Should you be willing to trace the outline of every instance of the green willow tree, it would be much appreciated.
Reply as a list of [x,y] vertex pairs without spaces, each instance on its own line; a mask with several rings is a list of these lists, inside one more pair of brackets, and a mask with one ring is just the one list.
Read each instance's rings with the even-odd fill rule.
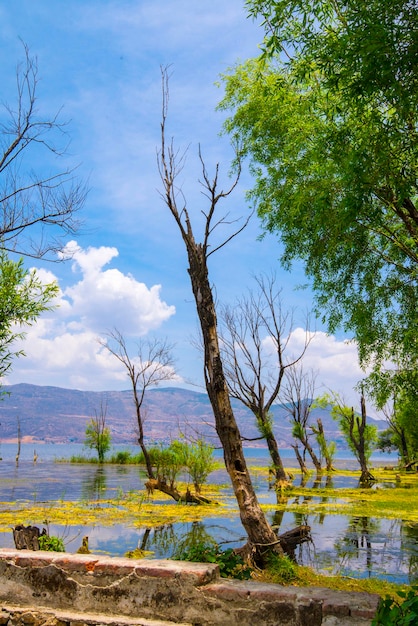
[[371,455],[376,446],[378,438],[378,431],[377,426],[367,422],[366,405],[363,393],[360,399],[360,412],[355,411],[354,407],[347,406],[337,393],[325,394],[315,400],[315,406],[324,408],[331,407],[331,417],[337,421],[349,448],[356,458],[360,466],[361,472],[360,483],[367,483],[375,480],[369,469],[369,464]]
[[44,284],[34,270],[29,271],[24,268],[23,260],[12,261],[3,250],[0,254],[0,381],[9,371],[12,365],[13,359],[24,354],[23,350],[15,348],[15,343],[24,338],[24,329],[35,322],[41,313],[52,308],[52,300],[58,293],[58,287],[56,283]]
[[388,428],[379,434],[377,448],[385,452],[398,451],[400,462],[407,467],[418,461],[418,422],[416,418],[418,408],[416,401],[416,397],[413,397],[409,394],[401,393],[399,396],[394,398],[390,404],[390,409],[387,405],[383,410],[388,424]]
[[233,69],[224,79],[226,91],[219,108],[233,111],[224,128],[242,147],[240,157],[248,157],[255,182],[249,197],[255,204],[266,230],[277,233],[284,247],[282,261],[288,268],[295,259],[301,259],[316,293],[318,307],[332,332],[340,326],[353,333],[358,343],[360,363],[375,367],[374,385],[378,385],[384,364],[388,359],[398,366],[384,377],[384,388],[378,394],[382,403],[392,394],[394,387],[415,387],[418,359],[417,314],[418,209],[417,205],[418,99],[418,24],[415,1],[409,0],[373,0],[362,4],[358,0],[268,1],[247,1],[249,14],[264,21],[265,37],[261,56]]
[[111,436],[110,429],[106,426],[107,406],[102,403],[98,414],[96,410],[95,416],[90,419],[87,423],[85,433],[85,444],[88,448],[96,450],[99,464],[104,463],[106,453],[110,450],[111,444]]

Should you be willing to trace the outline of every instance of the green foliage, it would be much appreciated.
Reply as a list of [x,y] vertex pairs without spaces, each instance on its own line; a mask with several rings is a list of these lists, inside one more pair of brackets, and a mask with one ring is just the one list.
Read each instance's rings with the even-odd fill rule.
[[51,536],[45,534],[39,536],[39,542],[40,550],[48,551],[61,552],[65,552],[65,548],[64,543],[62,539],[53,535]]
[[127,464],[131,464],[135,463],[137,457],[133,457],[133,456],[130,451],[124,451],[120,450],[122,451],[117,451],[115,455],[114,453],[109,460],[110,463],[123,465]]
[[185,449],[182,442],[175,440],[167,447],[161,446],[154,458],[155,469],[157,478],[173,487],[179,474],[184,466],[186,461],[185,456]]
[[418,30],[415,3],[411,0],[372,0],[367,3],[348,0],[341,5],[330,0],[286,1],[249,0],[246,4],[250,15],[262,20],[265,31],[262,56],[234,68],[224,79],[225,98],[219,107],[233,111],[224,128],[241,148],[240,156],[249,157],[255,184],[248,197],[256,207],[266,229],[279,234],[284,247],[282,261],[286,267],[300,258],[316,292],[317,309],[327,322],[331,332],[341,325],[356,336],[362,365],[373,364],[378,378],[387,359],[397,363],[399,369],[386,372],[385,383],[388,390],[395,384],[401,371],[402,383],[416,375],[418,360],[418,288],[417,284],[418,232],[417,190],[418,122]]
[[111,443],[111,436],[109,428],[106,427],[106,422],[107,406],[102,404],[99,413],[96,412],[96,415],[87,422],[85,433],[85,445],[91,449],[95,449],[97,453],[99,463],[103,463],[105,458],[105,454],[109,451]]
[[110,429],[106,427],[102,427],[92,418],[87,424],[85,432],[85,444],[88,448],[95,449],[97,452],[99,464],[104,462],[105,454],[109,451],[111,444],[111,438]]
[[273,435],[273,417],[271,413],[268,413],[264,418],[264,419],[257,415],[256,418],[256,425],[259,432],[261,436],[265,439],[271,438]]
[[327,442],[325,435],[322,429],[319,428],[319,425],[315,426],[311,425],[311,428],[314,434],[320,450],[321,456],[326,459],[328,470],[331,467],[334,459],[337,447],[335,441],[331,441]]
[[388,596],[380,603],[377,614],[372,622],[372,626],[412,626],[418,623],[418,586],[413,586],[408,592],[398,591],[398,595],[404,600],[399,602]]
[[360,437],[364,438],[365,457],[368,462],[377,442],[377,435],[378,431],[376,426],[371,424],[366,424],[364,431],[364,433],[360,434],[360,416],[350,407],[338,407],[334,406],[331,411],[331,415],[338,423],[345,437],[347,443],[352,452],[358,457],[358,442]]
[[213,456],[214,451],[214,447],[200,439],[195,443],[187,445],[186,462],[185,467],[190,476],[197,493],[200,493],[202,485],[205,484],[210,473],[214,470],[215,464]]
[[[94,457],[88,457],[81,455],[72,455],[70,458],[70,463],[79,464],[89,463],[96,464],[98,463],[98,459]],[[66,462],[65,458],[61,459],[58,459],[57,462]]]
[[409,393],[402,391],[396,398],[392,405],[392,410],[387,415],[389,427],[379,435],[378,448],[384,451],[390,451],[397,450],[401,461],[405,465],[412,461],[418,459],[418,422],[416,419],[418,408],[418,397],[417,392]]
[[180,472],[184,470],[188,473],[193,483],[196,492],[200,493],[202,485],[205,483],[209,475],[213,470],[215,466],[213,458],[214,447],[199,439],[196,443],[190,444],[184,441],[179,440],[175,440],[167,447],[163,447],[154,450],[152,457],[156,472],[157,477],[167,483],[173,486]]
[[267,571],[272,580],[276,583],[281,584],[288,584],[297,580],[298,576],[297,565],[286,555],[279,555],[272,552],[268,555],[267,562]]
[[235,578],[242,580],[247,580],[251,578],[251,569],[243,560],[241,556],[237,554],[231,549],[222,551],[214,541],[209,543],[197,543],[177,552],[174,557],[175,560],[180,560],[196,562],[215,563],[219,566],[221,577]]
[[0,251],[0,379],[7,373],[11,366],[14,358],[24,354],[23,350],[13,350],[13,344],[18,340],[24,338],[25,334],[22,329],[26,326],[33,324],[42,312],[52,308],[51,302],[58,292],[58,287],[56,283],[43,284],[34,269],[29,271],[24,268],[22,259],[16,262],[9,259],[4,251]]
[[362,466],[362,461],[361,456],[363,456],[365,461],[368,462],[372,453],[376,446],[378,439],[378,430],[375,425],[364,423],[361,416],[351,407],[345,406],[338,394],[324,394],[315,400],[314,406],[323,408],[331,406],[331,417],[337,421],[349,447]]

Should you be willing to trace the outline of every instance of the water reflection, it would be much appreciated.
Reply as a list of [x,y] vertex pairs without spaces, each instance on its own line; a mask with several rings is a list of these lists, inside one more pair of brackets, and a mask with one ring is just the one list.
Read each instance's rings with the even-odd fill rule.
[[359,517],[355,516],[350,518],[345,535],[338,540],[335,544],[336,552],[337,557],[341,560],[341,569],[354,558],[356,561],[363,560],[364,564],[364,571],[370,577],[372,576],[373,560],[373,551],[371,537],[377,534],[380,528],[380,524],[378,520],[373,520],[367,517]]
[[88,473],[82,478],[81,493],[83,500],[100,500],[102,496],[106,491],[107,487],[107,478],[105,468],[99,464],[91,473]]
[[[269,491],[266,481],[257,477],[255,481],[257,492],[263,502],[279,506],[267,515],[280,534],[300,525],[311,526],[312,543],[301,544],[294,552],[298,563],[311,566],[324,573],[339,573],[357,577],[374,575],[398,582],[406,582],[418,579],[418,524],[406,523],[398,520],[374,519],[361,516],[328,515],[326,505],[329,499],[325,488],[355,487],[357,478],[324,474],[320,476],[311,475],[305,485],[313,490],[308,494],[296,497],[286,492]],[[0,464],[0,503],[19,501],[23,502],[61,500],[101,500],[143,489],[144,476],[135,466],[107,466],[87,465],[81,466],[39,461],[34,465],[32,459],[18,462],[20,466]],[[64,538],[68,552],[77,552],[82,536],[88,536],[91,551],[119,556],[136,549],[151,551],[156,558],[168,558],[181,546],[190,546],[196,541],[214,541],[224,547],[240,547],[245,541],[245,534],[237,512],[230,518],[207,518],[200,522],[181,523],[168,526],[138,528],[125,525],[115,525],[111,527],[91,526],[51,526],[51,533]],[[309,502],[312,498],[323,504],[318,514],[285,511],[286,504]],[[13,547],[12,533],[7,527],[0,535],[0,547]],[[225,472],[218,471],[215,476],[219,484],[226,483]],[[381,484],[378,488],[394,488],[394,484]],[[401,486],[406,489],[410,485],[403,480]],[[232,493],[227,486],[221,493]]]
[[402,522],[401,525],[401,543],[403,551],[410,554],[409,561],[409,576],[411,583],[418,582],[418,552],[417,548],[418,544],[418,524]]

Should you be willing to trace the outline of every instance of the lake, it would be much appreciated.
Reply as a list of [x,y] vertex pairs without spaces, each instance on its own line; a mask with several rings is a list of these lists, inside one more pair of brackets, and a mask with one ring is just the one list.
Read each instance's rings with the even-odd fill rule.
[[[350,517],[343,515],[303,515],[289,512],[271,511],[267,514],[271,523],[280,525],[280,533],[302,524],[308,524],[312,530],[312,542],[302,544],[296,549],[295,557],[298,563],[310,566],[323,573],[345,575],[355,577],[378,577],[400,583],[416,581],[418,577],[418,525],[405,523],[400,520],[377,519],[365,517]],[[118,493],[143,490],[144,476],[137,466],[122,466],[57,463],[56,459],[68,458],[72,455],[88,454],[81,444],[52,444],[34,445],[22,444],[19,464],[14,463],[18,445],[2,443],[0,447],[0,507],[6,507],[8,502],[32,503],[37,502],[95,500],[115,498]],[[238,514],[231,517],[208,517],[200,522],[175,523],[155,528],[140,528],[116,524],[112,526],[71,525],[61,526],[50,524],[49,533],[63,538],[67,552],[75,552],[81,543],[81,537],[88,535],[91,552],[120,556],[139,547],[151,551],[156,558],[170,558],[175,548],[190,541],[192,537],[211,537],[224,548],[241,546],[246,539]],[[261,503],[275,504],[275,492],[268,489],[266,481],[254,473],[254,485]],[[245,450],[249,466],[268,466],[268,455],[264,448]],[[337,468],[358,469],[350,453],[340,453],[336,461]],[[0,547],[14,547],[11,529],[2,527],[0,534]],[[357,487],[357,478],[334,476],[334,487]],[[228,478],[225,471],[219,470],[210,475],[210,483],[228,484]],[[373,464],[394,465],[397,459],[393,455],[375,455]],[[298,467],[292,450],[283,450],[283,459],[286,467]],[[138,450],[127,446],[114,446],[113,450],[124,449]],[[33,462],[35,448],[38,462]],[[230,494],[231,488],[225,487],[224,491]]]

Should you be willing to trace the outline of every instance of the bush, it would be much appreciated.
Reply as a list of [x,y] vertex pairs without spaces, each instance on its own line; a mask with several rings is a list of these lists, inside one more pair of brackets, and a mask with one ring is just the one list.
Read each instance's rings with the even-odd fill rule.
[[219,566],[221,577],[235,578],[242,580],[246,580],[250,579],[252,570],[244,561],[241,556],[235,553],[231,548],[224,551],[223,552],[215,542],[208,544],[198,543],[183,550],[178,552],[173,558],[176,560],[180,560],[196,562],[215,563]]
[[414,586],[407,592],[398,591],[398,595],[404,600],[401,603],[388,596],[381,602],[376,616],[372,622],[372,626],[412,626],[418,623],[418,586]]
[[118,451],[116,454],[112,455],[111,460],[110,458],[110,463],[123,465],[132,463],[131,457],[131,453],[128,451]]
[[40,550],[47,551],[61,552],[65,552],[65,547],[62,539],[58,537],[54,536],[50,536],[45,534],[39,536],[39,542]]
[[267,569],[276,584],[287,584],[297,579],[298,578],[297,565],[286,555],[282,556],[271,552],[267,559]]

